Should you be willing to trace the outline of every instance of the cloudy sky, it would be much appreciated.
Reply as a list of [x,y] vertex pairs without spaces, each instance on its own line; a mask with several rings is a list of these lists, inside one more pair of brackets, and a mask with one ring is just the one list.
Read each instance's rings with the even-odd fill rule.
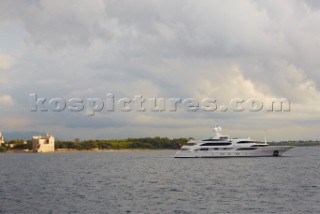
[[[264,129],[268,129],[269,140],[312,139],[319,139],[320,119],[320,59],[320,3],[316,0],[253,1],[209,0],[196,1],[186,0],[72,0],[68,1],[36,0],[15,1],[1,0],[0,8],[0,130],[6,132],[19,131],[32,131],[49,132],[61,139],[115,138],[157,136],[202,138],[209,135],[216,119],[223,128],[224,132],[234,136],[253,137],[258,140],[264,139]],[[213,111],[186,111],[180,103],[176,112],[168,111],[156,112],[148,110],[123,112],[116,107],[114,112],[103,110],[90,117],[86,111],[71,112],[67,110],[59,112],[49,110],[45,112],[30,111],[30,93],[47,99],[58,98],[68,101],[71,97],[84,99],[84,105],[89,97],[105,99],[108,92],[114,94],[115,100],[140,95],[146,98],[193,98],[199,100],[211,98],[216,100],[217,109]],[[230,110],[229,101],[235,98],[263,100],[286,98],[290,100],[290,111],[271,112],[264,109],[257,112],[247,110],[240,112]],[[228,107],[228,111],[221,111],[220,105]]]

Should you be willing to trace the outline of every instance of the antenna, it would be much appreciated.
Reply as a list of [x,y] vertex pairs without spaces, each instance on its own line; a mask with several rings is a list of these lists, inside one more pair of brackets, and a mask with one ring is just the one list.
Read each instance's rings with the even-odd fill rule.
[[267,130],[265,128],[265,142],[263,143],[267,144]]
[[214,120],[214,124],[213,128],[217,127],[217,122],[218,121]]
[[214,122],[213,131],[216,132],[217,130],[218,125],[218,121],[216,120],[214,120]]

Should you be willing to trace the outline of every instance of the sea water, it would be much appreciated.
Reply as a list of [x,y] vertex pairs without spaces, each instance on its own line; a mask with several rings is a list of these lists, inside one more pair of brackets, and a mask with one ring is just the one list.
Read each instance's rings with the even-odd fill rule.
[[174,151],[147,151],[56,153],[41,154],[27,153],[0,153],[0,213],[118,213],[240,213],[320,213],[320,147],[296,147],[286,153],[286,157],[226,158],[198,159],[173,159]]

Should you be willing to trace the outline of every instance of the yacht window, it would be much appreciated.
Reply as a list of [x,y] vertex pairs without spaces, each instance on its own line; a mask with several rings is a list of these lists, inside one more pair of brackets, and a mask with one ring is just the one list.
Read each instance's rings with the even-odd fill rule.
[[251,141],[240,141],[236,143],[239,144],[243,144],[250,143],[254,143]]
[[239,148],[236,150],[254,150],[258,148],[250,147],[248,148]]
[[205,143],[199,146],[224,146],[231,145],[231,143],[226,142],[223,142],[219,143]]
[[256,145],[252,145],[251,147],[260,147],[269,146],[266,144],[260,144]]

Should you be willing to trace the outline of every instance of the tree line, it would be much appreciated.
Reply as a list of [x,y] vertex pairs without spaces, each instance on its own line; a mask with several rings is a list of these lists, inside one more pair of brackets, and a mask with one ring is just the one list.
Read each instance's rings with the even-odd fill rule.
[[55,141],[55,149],[67,149],[86,150],[101,149],[99,150],[108,149],[179,149],[182,145],[186,144],[189,139],[187,138],[180,138],[170,139],[166,137],[156,137],[152,138],[148,137],[149,138],[132,138],[117,140],[90,140],[80,141],[76,140],[72,141]]
[[[176,138],[172,139],[165,137],[157,137],[151,138],[150,136],[145,138],[130,138],[118,140],[115,139],[111,140],[93,140],[95,139],[80,141],[77,137],[74,141],[69,141],[55,140],[55,149],[62,149],[85,150],[92,150],[97,149],[101,150],[105,149],[108,150],[116,149],[114,150],[127,149],[177,149],[188,142],[190,138]],[[32,141],[30,140],[26,141],[22,140],[12,140],[10,141],[6,141],[5,145],[0,147],[0,152],[4,152],[10,149],[21,150],[32,150]]]
[[[131,138],[116,140],[118,139],[108,140],[87,140],[81,141],[77,138],[72,141],[67,141],[57,140],[55,143],[55,149],[90,150],[98,149],[101,150],[107,150],[136,149],[179,149],[183,145],[187,143],[191,138],[177,138],[171,139],[167,137],[147,137],[145,138]],[[20,150],[32,150],[32,141],[30,140],[26,141],[22,140],[11,140],[0,146],[0,152],[5,152],[11,149]],[[279,145],[302,146],[320,146],[320,141],[310,141],[287,141],[273,142],[269,142],[269,145]]]

